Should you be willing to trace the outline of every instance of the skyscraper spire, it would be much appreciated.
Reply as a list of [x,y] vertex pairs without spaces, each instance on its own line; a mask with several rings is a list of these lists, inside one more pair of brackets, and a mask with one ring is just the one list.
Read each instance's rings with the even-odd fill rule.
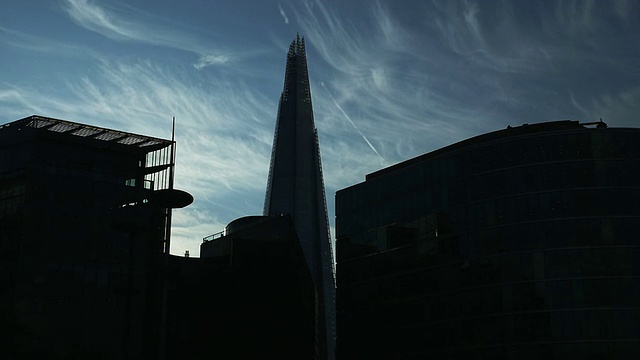
[[291,44],[287,56],[284,85],[279,104],[264,209],[264,215],[270,216],[291,215],[305,258],[315,282],[318,295],[318,348],[321,358],[335,359],[335,280],[324,185],[317,131],[314,121],[304,41],[298,34]]

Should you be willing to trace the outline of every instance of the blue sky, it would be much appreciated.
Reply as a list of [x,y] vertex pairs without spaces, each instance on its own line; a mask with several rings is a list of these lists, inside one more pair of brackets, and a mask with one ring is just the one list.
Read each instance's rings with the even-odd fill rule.
[[601,119],[615,127],[640,125],[640,4],[636,1],[543,1],[301,0],[297,1],[245,0],[104,0],[4,0],[0,16],[0,124],[36,114],[169,139],[172,115],[177,118],[177,162],[176,187],[191,192],[196,200],[192,206],[174,212],[172,253],[198,255],[202,237],[220,231],[232,219],[262,212],[278,100],[283,84],[286,50],[298,31],[306,39],[314,115],[319,134],[332,231],[335,191],[362,181],[367,173],[481,133],[522,124],[564,119],[591,121]]

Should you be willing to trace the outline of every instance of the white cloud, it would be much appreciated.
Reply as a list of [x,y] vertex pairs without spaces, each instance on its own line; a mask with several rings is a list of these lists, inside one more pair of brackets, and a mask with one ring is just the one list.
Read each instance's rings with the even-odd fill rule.
[[100,7],[87,0],[67,0],[68,5],[67,10],[69,14],[76,22],[85,27],[94,31],[100,32],[106,36],[118,38],[125,38],[137,40],[145,39],[143,34],[131,24],[115,19]]
[[[424,146],[428,139],[436,139],[430,146],[444,145],[448,141],[457,140],[451,120],[469,122],[471,112],[443,95],[438,87],[446,82],[447,72],[425,68],[425,60],[419,57],[423,43],[415,43],[410,33],[387,9],[378,3],[358,20],[368,19],[371,23],[366,26],[355,27],[344,15],[338,15],[340,8],[330,7],[321,1],[309,2],[303,9],[296,12],[297,20],[301,25],[309,46],[313,47],[329,66],[331,71],[325,70],[322,80],[327,88],[326,92],[314,79],[317,68],[313,68],[314,60],[309,58],[311,82],[314,89],[314,104],[319,131],[325,133],[325,147],[330,148],[343,141],[352,143],[351,152],[358,154],[351,159],[354,163],[341,169],[363,168],[357,164],[368,157],[360,151],[373,151],[391,163],[419,154],[429,149]],[[366,166],[372,171],[380,168],[380,157],[374,156],[373,161]],[[337,174],[327,173],[327,187],[333,187],[332,178]],[[353,141],[354,136],[363,139],[365,146],[359,150],[359,141]],[[345,160],[329,158],[324,163]],[[344,123],[358,126],[344,127]],[[360,28],[368,30],[361,33]]]
[[618,92],[611,94],[604,94],[597,97],[592,100],[588,109],[587,108],[588,119],[595,122],[601,118],[611,126],[621,126],[638,127],[637,116],[640,110],[640,85],[626,89],[622,89]]
[[283,18],[285,22],[285,24],[289,24],[289,20],[284,10],[280,4],[278,4],[278,7],[280,14]]
[[466,7],[463,11],[463,16],[469,30],[475,39],[480,43],[484,42],[481,29],[478,18],[479,6],[474,3],[465,2]]
[[219,65],[227,63],[229,60],[228,56],[222,55],[207,55],[209,56],[204,56],[199,59],[198,60],[194,65],[195,68],[199,70],[208,66],[215,65]]
[[175,186],[191,193],[196,200],[190,207],[175,211],[172,253],[181,253],[188,248],[193,256],[199,255],[199,243],[204,236],[220,230],[225,224],[238,217],[255,214],[261,210],[268,169],[273,125],[277,103],[272,99],[265,99],[236,79],[206,78],[207,84],[198,85],[192,77],[202,78],[202,73],[189,73],[188,69],[162,67],[147,61],[137,62],[118,62],[102,61],[97,74],[57,85],[71,92],[71,97],[60,92],[18,86],[0,85],[0,103],[4,109],[19,109],[23,114],[4,113],[16,119],[33,113],[103,126],[125,131],[163,138],[170,138],[172,116],[176,116],[177,160]]
[[65,9],[68,14],[78,25],[116,41],[139,42],[191,52],[200,56],[194,67],[198,68],[226,63],[231,57],[227,52],[216,49],[205,41],[201,40],[197,37],[163,25],[141,19],[142,14],[131,15],[133,14],[120,13],[114,10],[108,10],[89,0],[67,0]]
[[[638,92],[633,86],[624,87],[609,80],[613,73],[622,82],[638,78],[636,63],[615,55],[630,51],[625,47],[603,52],[612,41],[601,40],[617,32],[590,32],[588,37],[573,35],[601,28],[607,24],[596,15],[600,3],[564,1],[559,7],[527,2],[519,6],[475,1],[421,3],[409,11],[394,3],[379,1],[357,8],[350,2],[312,0],[290,3],[286,13],[279,4],[280,16],[273,11],[274,18],[297,23],[306,40],[315,119],[318,127],[330,215],[333,224],[333,192],[363,180],[365,175],[381,168],[381,157],[389,165],[481,133],[523,123],[579,116],[624,119],[629,125],[637,112]],[[81,26],[132,50],[131,43],[166,47],[174,55],[185,51],[195,55],[189,66],[161,65],[150,60],[144,62],[145,51],[128,52],[128,60],[94,54],[88,70],[63,81],[45,81],[27,86],[27,82],[0,85],[0,102],[4,116],[11,120],[35,113],[166,138],[170,134],[170,117],[177,116],[177,157],[176,186],[195,195],[195,204],[175,212],[173,252],[181,255],[187,248],[195,257],[202,237],[220,230],[232,219],[261,212],[278,101],[287,44],[283,42],[281,56],[266,51],[260,59],[236,55],[256,52],[254,48],[231,52],[224,50],[238,41],[224,43],[223,49],[183,27],[167,26],[163,19],[87,0],[66,0],[66,14]],[[56,51],[46,40],[1,28],[3,43],[43,53]],[[634,26],[633,16],[624,17],[632,2],[619,1],[610,11],[623,25]],[[563,13],[565,24],[556,16]],[[197,71],[211,66],[213,71]],[[264,36],[277,38],[271,31]]]
[[83,57],[92,56],[93,52],[87,49],[72,45],[47,37],[38,36],[6,28],[0,26],[0,43],[4,43],[14,47],[46,54],[67,57]]

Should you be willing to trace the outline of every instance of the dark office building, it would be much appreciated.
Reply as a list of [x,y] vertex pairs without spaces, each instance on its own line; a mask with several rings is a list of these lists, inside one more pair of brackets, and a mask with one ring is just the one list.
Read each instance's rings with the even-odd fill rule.
[[323,178],[317,131],[314,121],[304,40],[297,37],[290,46],[287,58],[284,85],[279,104],[264,209],[264,216],[274,216],[287,215],[291,216],[300,243],[320,298],[318,313],[318,340],[322,358],[335,359],[335,282],[332,247],[330,238]]
[[163,263],[168,255],[170,210],[172,182],[172,141],[38,116],[32,116],[0,126],[0,318],[4,341],[3,354],[9,358],[154,359],[161,357],[162,283],[160,275]]
[[608,128],[604,123],[582,124],[576,121],[559,121],[508,128],[471,138],[367,175],[364,182],[339,191],[336,196],[338,311],[338,352],[340,359],[544,359],[636,359],[640,354],[640,240],[637,229],[640,224],[640,128]]
[[172,257],[170,270],[168,334],[168,358],[175,359],[316,359],[316,333],[315,320],[317,297],[313,280],[309,271],[290,216],[275,217],[249,216],[232,221],[222,232],[206,237],[201,246],[201,258]]

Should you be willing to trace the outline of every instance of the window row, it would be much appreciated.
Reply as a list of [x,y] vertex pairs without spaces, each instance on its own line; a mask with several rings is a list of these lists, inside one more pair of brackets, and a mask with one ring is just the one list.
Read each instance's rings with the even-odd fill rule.
[[[632,216],[640,216],[640,187],[634,188],[611,188],[570,190],[534,193],[505,197],[501,197],[465,204],[450,204],[448,192],[444,191],[435,196],[431,193],[416,193],[409,197],[398,198],[388,202],[360,208],[359,210],[336,215],[337,237],[347,236],[396,223],[406,223],[435,212],[449,213],[453,232],[463,232],[479,228],[523,222],[581,217]],[[446,203],[448,207],[441,207]]]

